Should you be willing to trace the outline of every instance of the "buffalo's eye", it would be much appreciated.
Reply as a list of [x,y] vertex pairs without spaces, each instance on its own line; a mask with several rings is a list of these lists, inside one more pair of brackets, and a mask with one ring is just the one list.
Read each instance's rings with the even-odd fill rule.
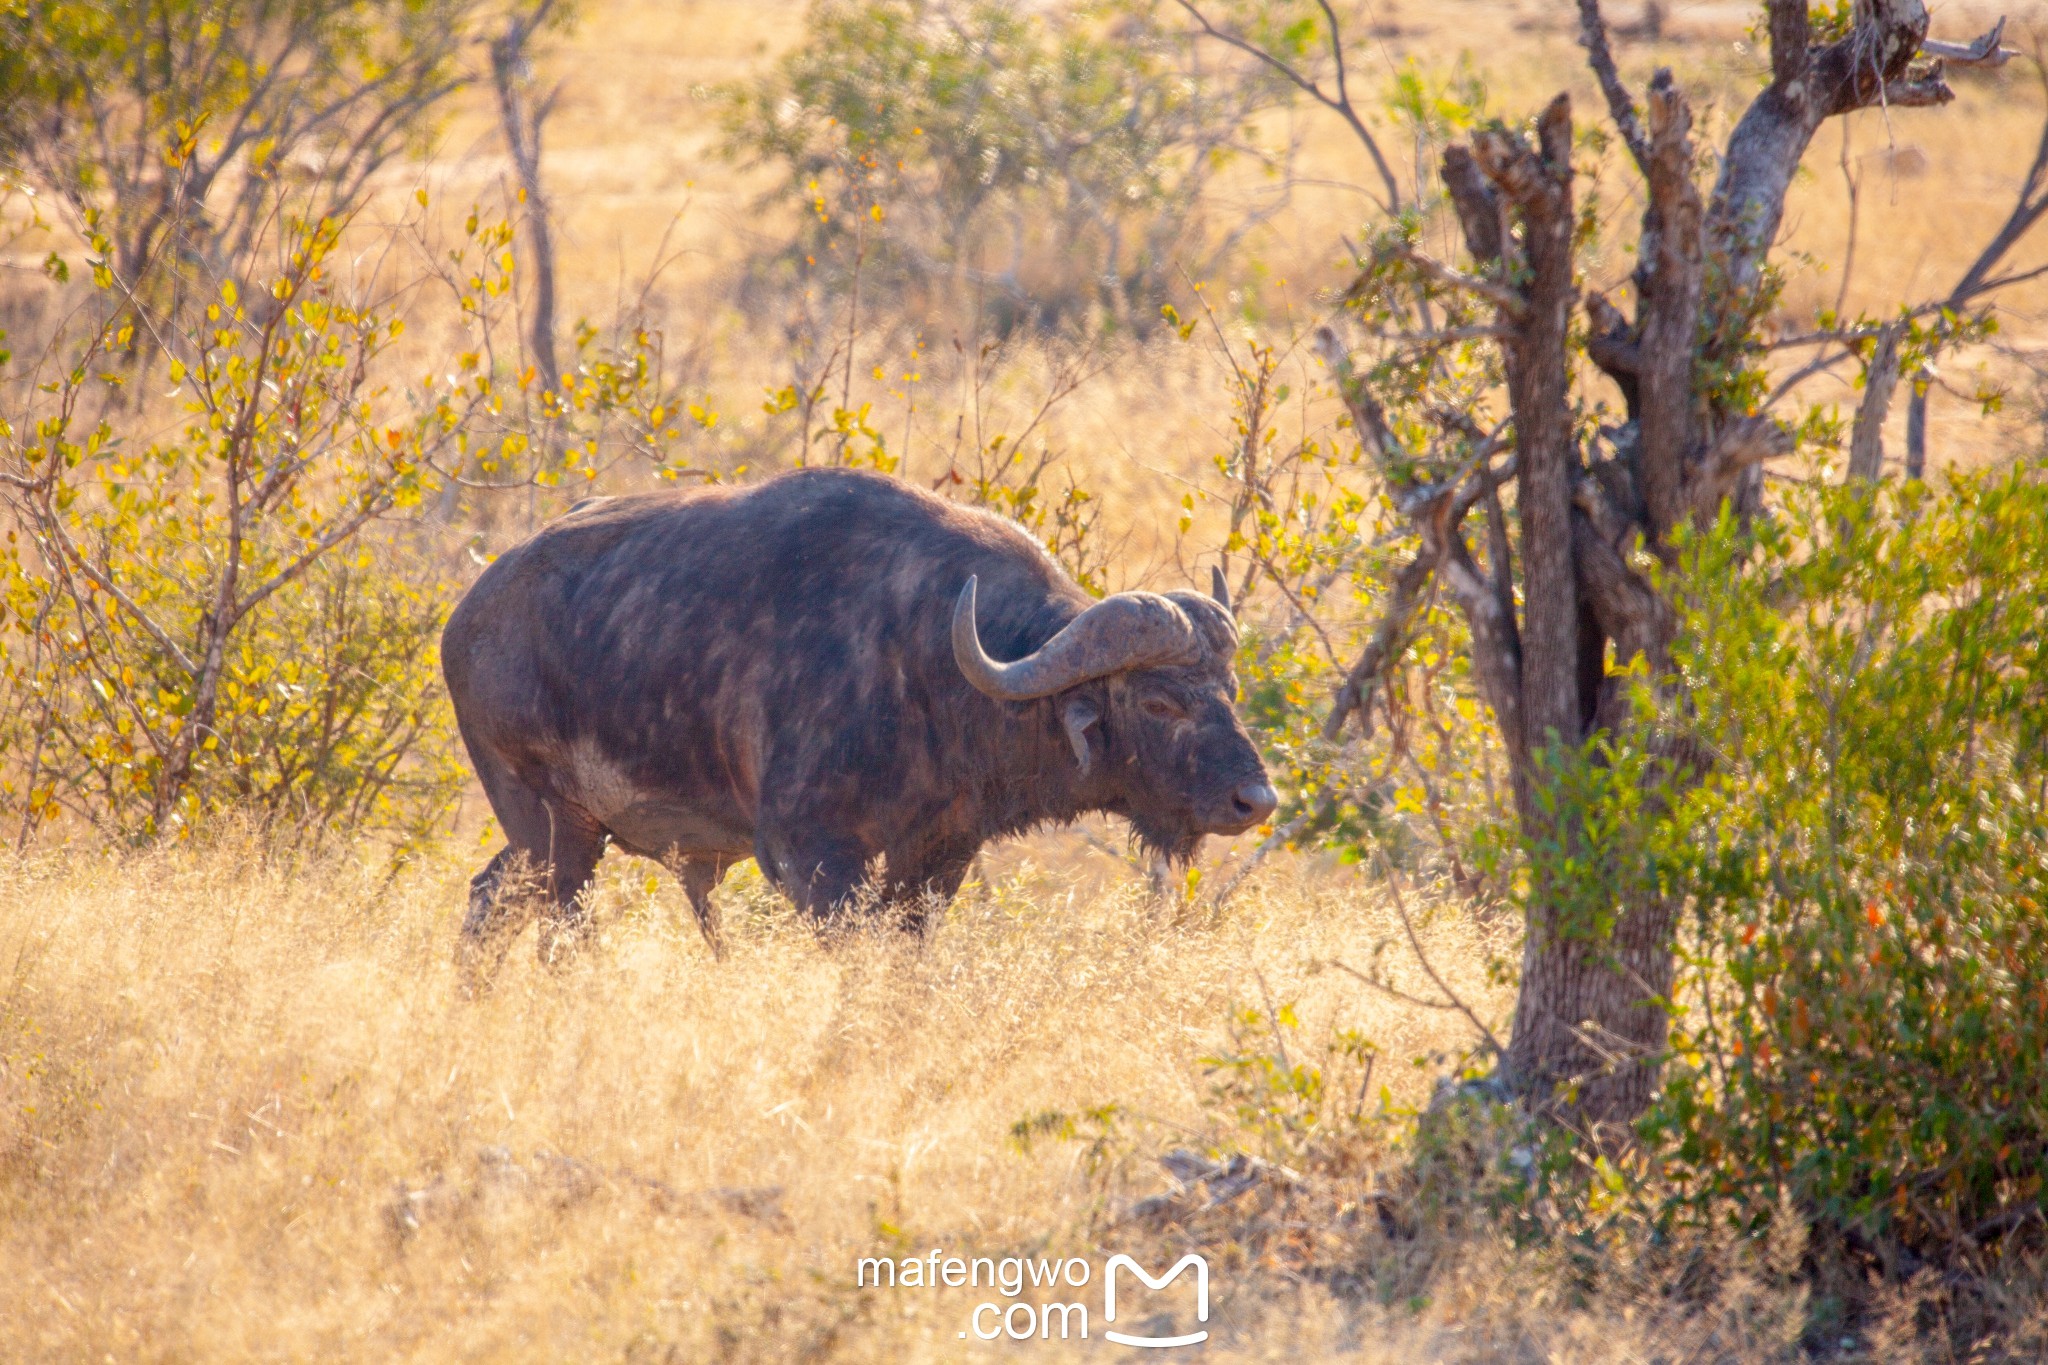
[[1185,718],[1185,712],[1177,704],[1162,698],[1148,698],[1142,704],[1144,711],[1149,715],[1164,720],[1176,720]]

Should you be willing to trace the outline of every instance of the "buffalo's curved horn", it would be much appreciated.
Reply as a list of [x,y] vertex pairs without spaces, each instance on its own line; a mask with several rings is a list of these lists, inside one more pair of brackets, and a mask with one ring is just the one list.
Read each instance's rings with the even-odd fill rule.
[[1220,565],[1212,565],[1211,597],[1221,606],[1225,613],[1235,617],[1226,576]]
[[1043,697],[1087,681],[1136,668],[1197,661],[1207,649],[1201,634],[1182,608],[1158,594],[1135,592],[1114,595],[1090,606],[1036,652],[1008,664],[991,659],[981,645],[976,624],[977,579],[970,576],[956,602],[951,628],[955,660],[971,685],[997,700],[1022,701]]

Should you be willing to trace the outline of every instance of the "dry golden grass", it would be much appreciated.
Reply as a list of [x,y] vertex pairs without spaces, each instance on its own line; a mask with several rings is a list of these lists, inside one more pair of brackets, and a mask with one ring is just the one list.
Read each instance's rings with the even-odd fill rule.
[[[1787,1287],[1800,1248],[1770,1245],[1737,1256],[1716,1297],[1675,1300],[1621,1248],[1590,1282],[1583,1266],[1513,1249],[1484,1220],[1436,1221],[1398,1238],[1357,1217],[1364,1189],[1401,1181],[1398,1146],[1366,1146],[1386,1167],[1324,1180],[1255,1248],[1232,1242],[1232,1219],[1258,1224],[1261,1193],[1187,1224],[1119,1224],[1117,1214],[1167,1184],[1150,1158],[1166,1148],[1243,1137],[1209,1095],[1233,1005],[1292,1002],[1305,1054],[1335,1026],[1360,1029],[1384,1050],[1372,1087],[1397,1109],[1425,1102],[1438,1058],[1468,1041],[1457,1018],[1373,995],[1318,960],[1362,961],[1401,929],[1386,905],[1343,872],[1288,864],[1263,873],[1220,918],[1176,918],[1101,867],[1044,870],[1058,840],[1003,850],[985,895],[970,888],[929,943],[878,933],[822,947],[757,880],[738,873],[724,891],[735,952],[714,964],[671,885],[624,858],[606,865],[597,937],[571,965],[550,972],[519,951],[490,995],[464,999],[449,964],[467,860],[450,853],[398,872],[346,855],[286,865],[230,840],[140,856],[42,858],[0,873],[0,1341],[9,1360],[782,1360],[880,1362],[1009,1358],[1017,1345],[962,1340],[981,1291],[856,1288],[861,1256],[1104,1256],[1128,1248],[1158,1269],[1197,1238],[1214,1267],[1211,1360],[1505,1361],[1791,1360],[1808,1318],[1805,1291]],[[1503,940],[1456,911],[1421,926],[1433,963],[1482,1012],[1505,1006],[1484,967]],[[1017,1120],[1111,1102],[1125,1107],[1099,1170],[1083,1141],[1013,1139]],[[1106,1348],[1096,1316],[1089,1339],[1033,1343],[1034,1359],[1086,1359]],[[1902,1358],[1913,1337],[1875,1322],[1857,1329],[1882,1360]],[[1411,964],[1389,955],[1399,983],[1427,990]],[[1318,1248],[1308,1278],[1288,1242]],[[1100,1311],[1096,1288],[1067,1295]]]
[[[46,858],[0,873],[0,1209],[0,1335],[10,1359],[675,1359],[951,1360],[969,1354],[958,1334],[980,1293],[856,1290],[856,1258],[896,1253],[1091,1254],[1104,1211],[1165,1183],[1144,1161],[1125,1159],[1115,1180],[1089,1178],[1078,1142],[1014,1143],[1017,1119],[1115,1102],[1126,1106],[1136,1155],[1213,1130],[1201,1057],[1219,1047],[1233,1002],[1294,1001],[1310,1039],[1334,1023],[1362,1029],[1386,1050],[1379,1076],[1396,1105],[1422,1101],[1432,1073],[1405,1060],[1463,1044],[1454,1016],[1400,1007],[1313,963],[1335,955],[1361,961],[1397,928],[1385,907],[1340,875],[1278,868],[1214,923],[1178,924],[1124,883],[1077,895],[1074,878],[1034,869],[1013,849],[988,896],[966,895],[929,944],[875,935],[824,948],[759,884],[737,876],[724,893],[737,923],[732,960],[711,962],[666,880],[650,895],[641,863],[608,867],[601,936],[573,966],[548,972],[519,952],[489,997],[462,999],[448,961],[467,866],[442,858],[397,874],[344,856],[285,867],[232,842],[142,856]],[[1434,1251],[1443,1265],[1422,1311],[1347,1303],[1252,1266],[1218,1264],[1219,1358],[1335,1353],[1397,1360],[1413,1342],[1442,1357],[1484,1359],[1517,1341],[1594,1344],[1613,1333],[1539,1287],[1537,1271],[1482,1237]],[[1482,976],[1488,939],[1467,920],[1448,917],[1424,930],[1440,969],[1485,1009],[1503,1004]],[[1498,1294],[1501,1275],[1530,1285],[1526,1306]]]
[[[733,959],[714,964],[665,878],[650,897],[645,863],[608,864],[602,939],[571,967],[551,973],[517,952],[494,993],[470,1003],[457,992],[449,958],[468,867],[458,858],[387,874],[344,857],[285,868],[235,844],[132,858],[60,857],[0,873],[0,961],[9,965],[0,1022],[0,1335],[11,1358],[592,1358],[673,1345],[683,1360],[738,1357],[952,1358],[964,1303],[853,1291],[855,1258],[907,1245],[1023,1251],[1078,1237],[1094,1198],[1071,1143],[1015,1149],[1010,1125],[1037,1112],[1119,1102],[1162,1121],[1201,1127],[1202,1067],[1233,1000],[1257,999],[1259,977],[1316,1023],[1338,1014],[1403,1058],[1459,1042],[1446,1016],[1389,1009],[1310,960],[1365,952],[1391,929],[1383,910],[1340,884],[1250,894],[1214,927],[1177,928],[1126,885],[1082,899],[1028,868],[960,906],[927,946],[884,935],[824,948],[759,884],[737,875],[725,893],[737,919]],[[1448,922],[1433,935],[1466,988],[1487,1000],[1473,931]],[[1390,1066],[1395,1095],[1416,1100],[1430,1077]]]

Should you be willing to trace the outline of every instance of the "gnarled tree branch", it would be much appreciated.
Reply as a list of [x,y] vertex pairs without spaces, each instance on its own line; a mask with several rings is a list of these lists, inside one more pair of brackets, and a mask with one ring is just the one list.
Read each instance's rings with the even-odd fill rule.
[[[1709,249],[1729,284],[1727,308],[1746,309],[1760,278],[1763,261],[1778,232],[1791,179],[1815,130],[1829,117],[1880,104],[1940,104],[1953,96],[1941,78],[1939,63],[1916,73],[1910,67],[1925,45],[1930,17],[1923,0],[1860,0],[1848,34],[1822,48],[1811,48],[1806,0],[1770,0],[1773,80],[1749,105],[1731,136],[1708,214]],[[1998,28],[1968,47],[1997,49]]]

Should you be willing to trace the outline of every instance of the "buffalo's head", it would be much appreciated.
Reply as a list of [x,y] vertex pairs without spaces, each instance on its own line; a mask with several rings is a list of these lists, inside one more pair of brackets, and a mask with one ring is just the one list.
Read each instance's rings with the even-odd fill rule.
[[1051,698],[1079,766],[1106,795],[1108,808],[1128,817],[1142,842],[1176,860],[1188,859],[1204,834],[1238,834],[1268,819],[1278,802],[1258,753],[1235,713],[1237,631],[1221,572],[1216,572],[1211,596],[1190,592],[1116,594],[1090,606],[1036,652],[1010,663],[996,663],[982,649],[976,625],[976,581],[970,577],[955,605],[952,636],[955,658],[967,679],[984,694],[1009,703]]

